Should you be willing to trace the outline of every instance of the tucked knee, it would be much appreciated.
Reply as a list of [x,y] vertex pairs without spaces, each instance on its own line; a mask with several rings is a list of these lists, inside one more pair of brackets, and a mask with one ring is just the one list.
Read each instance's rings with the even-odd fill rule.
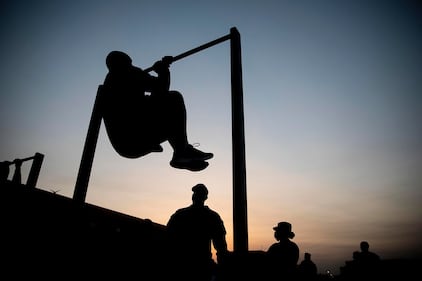
[[177,91],[171,90],[173,91],[169,91],[170,95],[174,98],[182,99],[183,101],[183,97],[182,94],[178,91]]
[[171,91],[169,92],[170,96],[169,94],[171,101],[172,99],[172,102],[176,103],[180,103],[184,104],[184,99],[181,93],[177,91]]

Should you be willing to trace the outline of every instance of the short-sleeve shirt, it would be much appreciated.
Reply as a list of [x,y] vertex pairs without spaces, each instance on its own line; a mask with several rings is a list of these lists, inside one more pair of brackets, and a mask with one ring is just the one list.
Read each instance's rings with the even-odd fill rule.
[[214,241],[216,239],[224,239],[226,232],[222,219],[217,213],[206,206],[200,207],[196,207],[192,205],[188,207],[177,210],[171,217],[167,225],[169,234],[178,252],[188,259],[193,258],[198,260],[196,261],[207,261],[212,258],[211,249],[211,241],[221,244],[221,241]]

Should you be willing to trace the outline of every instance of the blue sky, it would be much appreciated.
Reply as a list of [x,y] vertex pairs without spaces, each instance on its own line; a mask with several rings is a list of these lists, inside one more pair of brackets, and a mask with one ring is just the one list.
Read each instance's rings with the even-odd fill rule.
[[[310,252],[321,273],[328,268],[335,271],[357,250],[361,240],[368,240],[372,249],[384,258],[421,256],[422,212],[420,206],[422,195],[422,122],[422,7],[416,1],[110,1],[2,1],[0,12],[0,32],[2,40],[0,47],[0,129],[1,133],[0,160],[29,157],[37,151],[46,155],[37,186],[46,190],[58,190],[59,194],[72,197],[89,120],[97,88],[106,76],[105,56],[114,49],[128,52],[135,65],[146,68],[165,55],[176,55],[229,33],[231,27],[236,27],[241,34],[245,122],[249,244],[250,250],[266,250],[274,241],[272,227],[282,220],[291,221],[301,253]],[[201,181],[210,189],[208,205],[222,215],[228,231],[227,240],[232,248],[232,189],[230,67],[230,42],[225,42],[172,64],[172,89],[183,92],[188,112],[188,132],[191,143],[200,143],[200,149],[213,152],[215,156],[206,170],[195,174],[169,167],[172,152],[169,145],[164,143],[164,151],[136,159],[121,158],[112,148],[102,126],[99,138],[86,201],[91,203],[164,224],[176,209],[190,204],[191,187]]]

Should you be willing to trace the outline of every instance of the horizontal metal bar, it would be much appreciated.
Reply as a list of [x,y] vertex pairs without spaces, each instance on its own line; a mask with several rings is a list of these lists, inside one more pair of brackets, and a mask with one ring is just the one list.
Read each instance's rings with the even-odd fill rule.
[[31,160],[35,158],[35,155],[33,156],[21,159],[19,158],[17,158],[12,161],[2,161],[8,164],[9,166],[12,165],[16,164],[17,162],[21,162],[21,163],[26,161]]
[[[173,57],[173,61],[171,62],[174,62],[181,59],[198,52],[215,45],[223,42],[231,38],[231,34],[229,34],[224,36],[223,36],[214,40],[197,47],[178,55]],[[149,72],[153,70],[153,69],[152,65],[151,67],[145,69],[146,72]]]

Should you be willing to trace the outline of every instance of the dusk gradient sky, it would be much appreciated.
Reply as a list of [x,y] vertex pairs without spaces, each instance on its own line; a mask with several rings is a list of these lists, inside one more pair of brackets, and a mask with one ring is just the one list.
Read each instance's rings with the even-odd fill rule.
[[[135,65],[146,68],[165,55],[176,55],[225,35],[235,26],[240,33],[242,48],[249,242],[249,250],[266,250],[275,241],[272,228],[280,221],[291,221],[301,253],[310,252],[321,273],[328,269],[336,272],[359,246],[360,240],[368,240],[371,249],[383,258],[409,258],[422,256],[422,40],[422,6],[420,1],[346,1],[342,0],[212,1],[125,1],[65,1],[43,0],[38,1],[8,0],[0,3],[0,133],[0,161],[29,157],[39,152],[45,155],[37,187],[72,198],[97,86],[103,83],[107,71],[104,58],[112,49],[129,53]],[[172,151],[168,143],[163,143],[164,151],[136,159],[122,158],[113,150],[102,125],[93,165],[86,201],[99,206],[165,224],[174,210],[191,204],[191,187],[200,182],[207,185],[210,193],[207,205],[221,214],[225,223],[229,248],[233,248],[230,45],[227,41],[171,64],[172,88],[183,93],[187,107],[189,142],[200,144],[199,149],[216,154],[205,171],[191,172],[169,167]],[[30,163],[23,165],[23,176],[29,168]]]

